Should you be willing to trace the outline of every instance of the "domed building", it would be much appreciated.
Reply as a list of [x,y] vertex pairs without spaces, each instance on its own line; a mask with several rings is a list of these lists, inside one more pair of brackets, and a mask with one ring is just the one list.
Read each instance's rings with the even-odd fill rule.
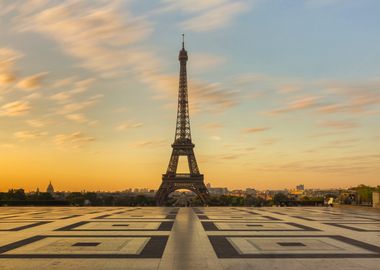
[[50,181],[48,186],[46,190],[46,192],[52,195],[54,194],[54,188],[51,182],[52,181]]

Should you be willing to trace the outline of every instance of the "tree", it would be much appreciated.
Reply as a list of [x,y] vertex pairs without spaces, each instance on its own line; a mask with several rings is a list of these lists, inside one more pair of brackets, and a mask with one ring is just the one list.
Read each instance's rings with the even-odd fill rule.
[[26,198],[25,192],[24,189],[10,189],[7,194],[8,200],[25,200]]
[[280,192],[278,194],[277,192],[273,198],[274,203],[277,205],[282,204],[280,205],[284,204],[287,200],[288,202],[288,198],[284,193]]

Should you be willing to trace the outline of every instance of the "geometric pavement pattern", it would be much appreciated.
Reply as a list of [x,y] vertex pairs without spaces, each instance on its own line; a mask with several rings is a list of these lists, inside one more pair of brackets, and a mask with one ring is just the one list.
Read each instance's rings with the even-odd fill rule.
[[380,261],[380,210],[355,207],[264,207],[260,208],[246,207],[199,207],[189,208],[167,207],[1,207],[0,212],[0,269],[120,269],[289,269],[379,269]]

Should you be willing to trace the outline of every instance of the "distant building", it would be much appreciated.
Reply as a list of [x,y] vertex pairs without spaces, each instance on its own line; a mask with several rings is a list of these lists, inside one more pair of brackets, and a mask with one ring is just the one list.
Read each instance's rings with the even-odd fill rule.
[[225,188],[220,187],[220,188],[217,187],[211,188],[212,187],[208,188],[209,193],[212,195],[227,195],[229,193],[228,189],[224,187]]
[[244,191],[240,189],[236,189],[238,190],[233,190],[228,194],[232,196],[243,197],[244,193]]
[[209,183],[207,183],[206,186],[209,190],[211,188],[211,184]]
[[301,185],[297,185],[296,188],[297,191],[304,191],[305,190],[304,185],[305,184],[299,184]]
[[46,190],[46,192],[52,195],[54,194],[54,188],[51,182],[52,181],[50,181],[48,186]]
[[256,196],[257,195],[257,191],[255,189],[251,188],[246,188],[245,194],[248,195],[252,196]]

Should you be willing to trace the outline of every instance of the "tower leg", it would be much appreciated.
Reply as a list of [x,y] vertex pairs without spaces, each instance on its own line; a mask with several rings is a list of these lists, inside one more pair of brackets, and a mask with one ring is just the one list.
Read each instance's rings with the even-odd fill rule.
[[186,189],[194,192],[200,199],[204,205],[207,205],[209,201],[209,194],[207,188],[203,182],[201,183],[194,183],[190,186],[186,187],[184,186],[180,187],[176,187],[174,182],[163,181],[155,196],[156,200],[156,205],[159,206],[164,206],[166,201],[169,194],[179,189]]

